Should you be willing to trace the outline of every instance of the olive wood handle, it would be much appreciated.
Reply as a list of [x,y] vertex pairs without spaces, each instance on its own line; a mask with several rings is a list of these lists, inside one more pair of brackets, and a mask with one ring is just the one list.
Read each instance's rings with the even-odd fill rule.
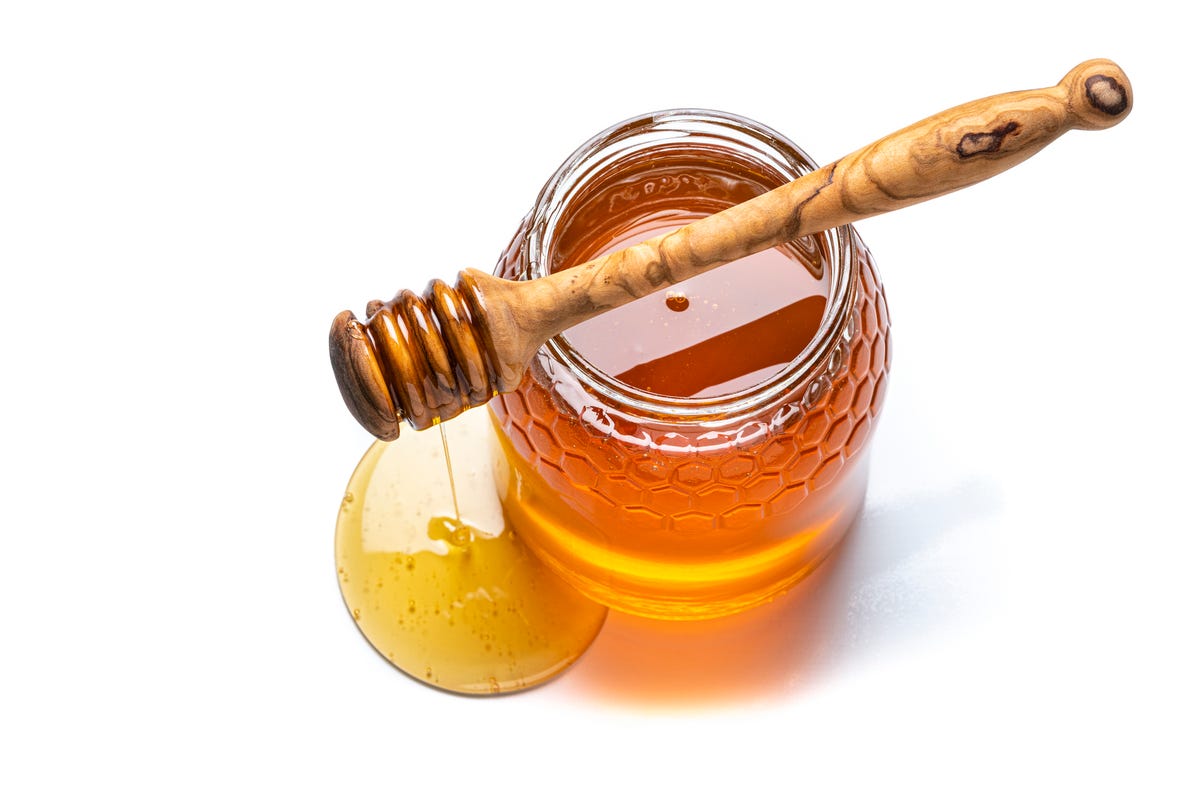
[[[977,183],[1022,162],[1070,129],[1102,129],[1117,124],[1131,111],[1133,96],[1128,78],[1114,62],[1099,59],[1081,63],[1053,87],[996,95],[951,108],[889,135],[826,166],[753,199],[644,242],[533,281],[509,282],[473,269],[462,272],[455,290],[469,308],[470,323],[487,357],[491,391],[474,393],[480,397],[514,389],[537,349],[551,337],[602,312],[737,259],[803,236],[911,205]],[[393,438],[394,423],[381,426],[375,420],[394,418],[395,412],[362,395],[366,388],[375,399],[387,394],[384,370],[360,352],[363,329],[350,327],[343,311],[331,334],[331,352],[348,407],[379,438]],[[358,365],[345,374],[337,368],[340,359]],[[414,426],[425,427],[412,412],[403,414]],[[444,413],[426,417],[444,420]]]

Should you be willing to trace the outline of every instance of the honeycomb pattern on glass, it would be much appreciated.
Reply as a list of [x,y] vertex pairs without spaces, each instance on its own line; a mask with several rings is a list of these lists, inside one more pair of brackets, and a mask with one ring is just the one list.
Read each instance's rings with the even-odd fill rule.
[[[812,405],[805,414],[769,436],[746,436],[753,444],[731,441],[708,452],[674,433],[658,434],[650,449],[605,436],[595,417],[581,422],[575,413],[527,375],[517,390],[494,398],[491,408],[518,455],[572,508],[588,518],[651,532],[669,531],[698,535],[711,530],[749,528],[770,517],[791,512],[812,493],[834,483],[848,462],[865,447],[882,406],[891,358],[890,320],[886,299],[872,255],[855,235],[861,265],[851,333],[834,357],[833,378],[811,388],[805,397]],[[583,412],[603,415],[602,411],[590,409]]]

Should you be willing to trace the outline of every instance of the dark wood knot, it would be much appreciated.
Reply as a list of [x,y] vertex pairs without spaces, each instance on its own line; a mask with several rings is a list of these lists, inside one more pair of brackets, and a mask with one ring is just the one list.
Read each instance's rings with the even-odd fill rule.
[[1090,105],[1102,113],[1112,116],[1117,116],[1123,113],[1128,107],[1128,96],[1124,87],[1120,82],[1109,76],[1100,74],[1088,77],[1085,82],[1085,93]]
[[995,128],[991,131],[965,134],[960,140],[956,148],[956,152],[960,158],[968,158],[985,153],[991,153],[999,151],[1006,137],[1020,130],[1020,125],[1015,121],[1011,121],[1006,124]]

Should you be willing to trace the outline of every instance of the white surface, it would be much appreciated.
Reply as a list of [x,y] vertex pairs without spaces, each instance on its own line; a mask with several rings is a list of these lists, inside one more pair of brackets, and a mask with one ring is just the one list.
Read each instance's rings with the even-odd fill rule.
[[[1183,796],[1197,792],[1197,638],[1196,401],[1195,98],[1190,27],[1163,3],[1097,3],[1067,12],[1049,3],[821,5],[615,3],[534,8],[341,3],[43,3],[5,4],[0,14],[0,320],[6,372],[2,419],[4,577],[0,584],[0,793],[9,796],[432,796],[762,796],[778,794],[1069,795]],[[687,631],[615,623],[578,668],[547,688],[490,702],[446,696],[403,678],[368,649],[341,606],[332,565],[333,522],[344,484],[368,440],[344,411],[326,362],[326,330],[334,312],[470,265],[489,269],[552,168],[588,135],[636,112],[685,105],[733,110],[778,128],[823,162],[938,109],[988,93],[1052,84],[1079,60],[1113,57],[1131,75],[1137,97],[1132,117],[1110,132],[1074,133],[990,184],[859,226],[880,262],[895,321],[895,360],[864,519],[840,560],[794,597],[740,623]]]

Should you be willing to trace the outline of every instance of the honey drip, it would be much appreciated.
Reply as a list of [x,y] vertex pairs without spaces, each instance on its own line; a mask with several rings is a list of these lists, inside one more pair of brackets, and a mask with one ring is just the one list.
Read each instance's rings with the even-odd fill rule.
[[[388,661],[420,681],[458,693],[481,694],[509,692],[540,684],[560,673],[585,651],[603,624],[607,609],[581,596],[541,564],[513,533],[499,509],[487,446],[493,437],[485,412],[476,410],[441,426],[441,447],[433,434],[406,430],[394,443],[375,442],[363,457],[349,483],[337,521],[336,557],[339,585],[349,611],[364,636]],[[450,451],[454,450],[461,466],[457,476],[450,471]]]
[[458,501],[451,457],[445,427],[439,424],[438,428],[441,440],[447,476],[450,490],[454,513],[454,521],[461,521],[461,513]]

